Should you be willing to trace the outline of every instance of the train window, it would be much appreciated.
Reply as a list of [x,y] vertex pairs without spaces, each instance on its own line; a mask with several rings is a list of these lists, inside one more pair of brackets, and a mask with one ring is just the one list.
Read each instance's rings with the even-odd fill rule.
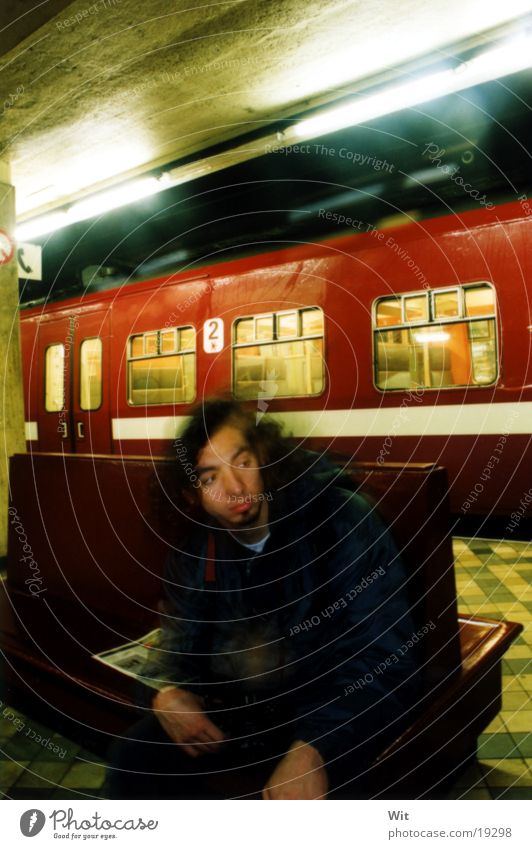
[[314,309],[301,310],[302,336],[318,336],[323,337],[324,333],[324,317],[321,309],[314,308]]
[[404,305],[404,321],[409,322],[426,321],[428,318],[428,305],[427,294],[419,295],[406,297],[403,299]]
[[195,332],[194,328],[190,327],[186,327],[179,330],[179,349],[181,352],[190,351],[195,352]]
[[495,312],[495,300],[494,291],[492,287],[485,284],[480,286],[470,287],[465,288],[465,295],[466,315],[472,317],[488,315],[493,315]]
[[440,293],[436,292],[433,293],[433,302],[434,318],[439,319],[437,318],[459,317],[461,313],[458,295],[458,290],[453,290],[451,291],[445,291]]
[[160,353],[175,353],[177,349],[177,331],[174,329],[167,331],[161,332],[160,337]]
[[293,311],[237,319],[233,327],[233,389],[235,396],[240,399],[307,396],[321,394],[325,384],[323,355],[324,351],[324,318],[321,308],[314,307]]
[[157,353],[158,341],[158,333],[152,333],[144,335],[144,354],[153,354]]
[[45,356],[45,410],[48,412],[58,412],[63,410],[65,406],[65,386],[64,382],[65,378],[65,346],[62,344],[53,344],[46,349]]
[[490,384],[495,381],[497,374],[496,343],[495,334],[495,321],[493,319],[482,321],[469,322],[469,333],[471,341],[473,376],[475,384]]
[[292,313],[280,314],[277,317],[277,335],[279,339],[283,338],[298,337],[298,316],[297,312],[290,312]]
[[244,320],[240,320],[236,326],[236,343],[244,343],[253,341],[254,337],[254,323],[252,318]]
[[144,339],[142,335],[134,336],[130,341],[130,353],[132,357],[142,356],[144,352]]
[[401,323],[401,298],[395,298],[383,299],[378,302],[376,312],[376,322],[379,327],[383,326],[396,325]]
[[87,411],[98,409],[101,405],[102,401],[102,342],[100,338],[95,337],[83,340],[80,346],[80,364],[79,389],[80,397],[79,399],[80,409]]
[[[494,293],[492,287],[486,284],[466,286],[440,292],[432,291],[431,316],[420,322],[421,302],[428,303],[425,295],[406,295],[396,299],[402,306],[404,321],[397,320],[393,328],[390,322],[390,298],[384,298],[376,303],[374,314],[375,385],[382,390],[397,390],[415,388],[429,389],[489,385],[495,382],[498,376]],[[462,312],[462,302],[465,303],[466,317]],[[490,316],[480,320],[477,316]]]
[[181,327],[130,336],[128,350],[128,400],[131,405],[140,405],[189,403],[194,400],[196,392],[196,376],[195,331],[193,327]]
[[273,340],[273,315],[257,317],[255,321],[255,338],[258,340]]

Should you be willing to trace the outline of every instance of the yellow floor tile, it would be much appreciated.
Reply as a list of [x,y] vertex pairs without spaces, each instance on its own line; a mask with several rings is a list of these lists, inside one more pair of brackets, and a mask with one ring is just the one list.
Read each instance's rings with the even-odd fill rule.
[[518,691],[522,692],[525,688],[521,685],[520,681],[516,676],[512,675],[502,675],[502,688],[503,692],[512,691]]
[[505,691],[503,694],[502,710],[505,712],[513,712],[519,709],[528,707],[530,703],[530,698],[529,694],[522,690],[520,691]]
[[6,792],[11,786],[26,770],[30,762],[26,761],[14,762],[16,761],[2,761],[2,768],[0,772],[0,790]]
[[514,591],[517,598],[522,601],[532,601],[532,588],[528,587],[526,590],[522,591],[518,589]]
[[504,656],[507,659],[523,659],[531,657],[531,647],[524,645],[512,645],[507,651]]
[[510,732],[532,732],[532,709],[526,710],[522,709],[518,711],[503,711],[500,715]]
[[101,788],[105,776],[105,767],[99,764],[79,763],[75,763],[64,777],[62,781],[62,786],[70,788]]
[[501,611],[507,612],[511,612],[515,614],[520,613],[526,613],[528,612],[525,606],[518,601],[507,601],[503,602],[499,602],[498,605]]
[[[488,726],[484,729],[483,733],[507,733],[508,731],[504,721],[503,714],[500,713],[494,718]],[[510,715],[514,715],[515,711],[512,711]]]

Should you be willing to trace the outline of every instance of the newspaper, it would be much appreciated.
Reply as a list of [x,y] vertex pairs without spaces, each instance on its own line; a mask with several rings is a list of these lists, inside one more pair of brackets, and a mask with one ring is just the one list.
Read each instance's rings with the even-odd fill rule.
[[135,641],[113,648],[92,656],[96,660],[155,689],[160,689],[168,683],[167,681],[151,677],[149,671],[155,674],[156,666],[156,660],[162,632],[160,628],[157,628]]

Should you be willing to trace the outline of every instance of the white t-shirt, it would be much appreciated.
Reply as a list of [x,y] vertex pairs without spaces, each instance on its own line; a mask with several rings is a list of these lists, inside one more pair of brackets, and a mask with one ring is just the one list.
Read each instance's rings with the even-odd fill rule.
[[230,535],[240,544],[257,554],[262,552],[264,548],[266,543],[270,536],[270,532],[268,532],[267,535],[257,542],[255,543],[245,543],[241,540],[234,534]]

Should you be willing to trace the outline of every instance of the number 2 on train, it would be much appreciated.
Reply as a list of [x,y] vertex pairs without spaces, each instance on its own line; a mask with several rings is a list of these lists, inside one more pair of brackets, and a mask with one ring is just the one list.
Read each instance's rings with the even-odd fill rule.
[[224,326],[223,319],[219,318],[212,318],[204,322],[203,329],[203,348],[206,353],[217,353],[223,350],[224,340]]

